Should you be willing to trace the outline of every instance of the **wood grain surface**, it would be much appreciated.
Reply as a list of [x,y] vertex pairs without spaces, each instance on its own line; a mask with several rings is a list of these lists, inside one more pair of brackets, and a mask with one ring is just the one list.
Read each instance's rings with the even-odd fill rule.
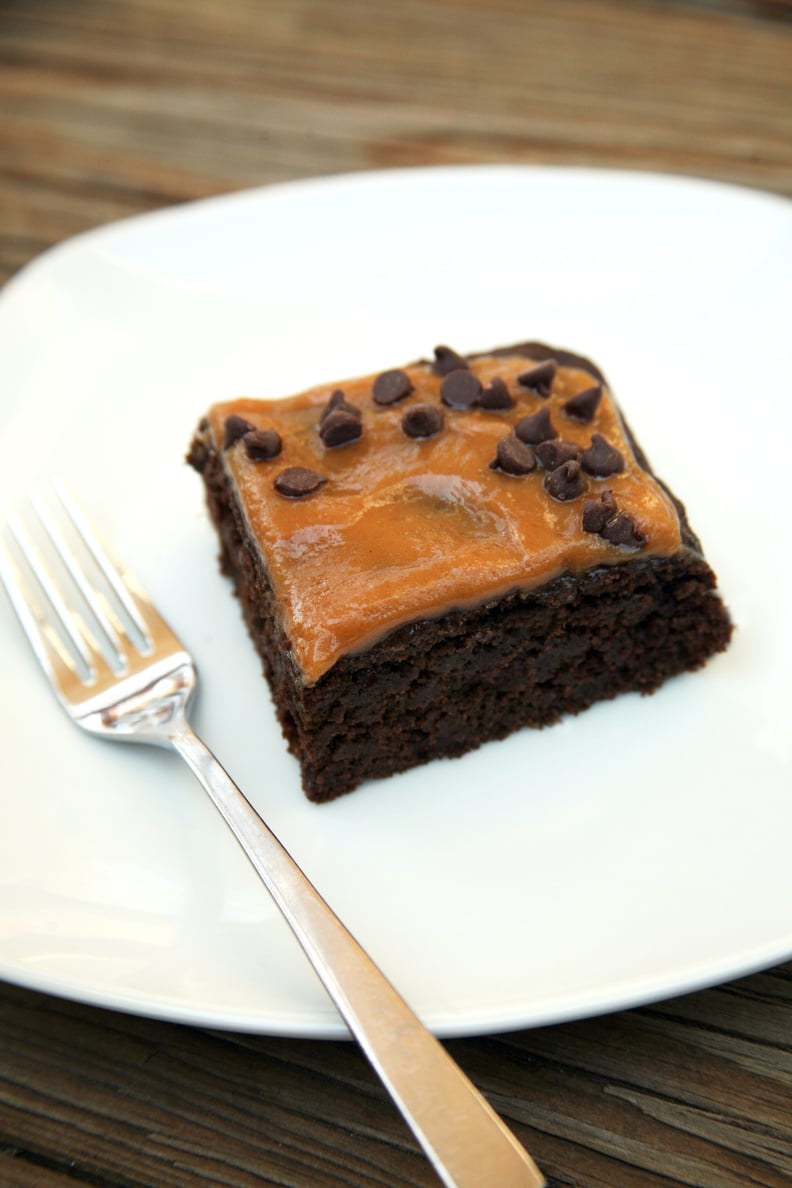
[[338,0],[250,0],[0,0],[0,278],[6,277],[38,251],[82,229],[139,211],[224,191],[297,177],[412,164],[507,161],[604,165],[695,174],[792,194],[792,24],[785,19],[758,18],[756,5],[506,0]]
[[[272,0],[0,0],[0,281],[9,277],[39,251],[79,231],[130,214],[233,189],[305,176],[416,164],[509,161],[613,166],[698,175],[792,195],[792,24],[789,4],[489,0]],[[220,1033],[131,1017],[0,984],[0,1185],[48,1188],[64,1185],[429,1185],[437,1182],[376,1078],[354,1045]],[[512,1034],[451,1041],[447,1046],[536,1157],[553,1186],[747,1188],[792,1185],[792,963],[731,984],[614,1016]]]

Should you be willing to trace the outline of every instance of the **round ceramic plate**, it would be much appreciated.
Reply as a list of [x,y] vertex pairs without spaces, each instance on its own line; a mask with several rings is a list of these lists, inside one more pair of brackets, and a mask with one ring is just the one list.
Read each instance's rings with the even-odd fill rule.
[[[0,296],[0,494],[20,506],[27,488],[59,474],[193,650],[202,678],[194,723],[307,873],[430,1027],[445,1035],[527,1026],[619,1008],[730,978],[792,955],[790,588],[788,465],[792,443],[788,340],[792,287],[792,207],[772,196],[685,179],[578,170],[474,167],[380,173],[298,183],[211,200],[104,227],[52,250],[21,272]],[[591,356],[602,366],[656,470],[685,501],[737,624],[733,646],[699,673],[674,680],[649,699],[629,695],[541,733],[526,731],[459,760],[438,762],[317,808],[304,800],[234,599],[219,573],[199,480],[182,461],[193,427],[210,403],[240,394],[270,397],[407,361],[446,341],[462,352],[536,337]],[[272,903],[208,801],[175,756],[88,739],[68,723],[35,665],[6,601],[0,601],[4,741],[0,753],[0,977],[96,1004],[182,1021],[303,1036],[342,1036],[345,1030]]]

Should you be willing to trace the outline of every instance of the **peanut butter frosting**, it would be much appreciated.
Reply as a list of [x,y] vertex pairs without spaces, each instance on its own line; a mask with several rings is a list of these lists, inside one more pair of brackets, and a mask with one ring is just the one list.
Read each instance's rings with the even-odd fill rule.
[[500,353],[464,359],[440,347],[434,360],[311,390],[278,401],[242,398],[211,407],[208,430],[235,489],[251,536],[256,541],[279,606],[282,626],[306,683],[313,683],[343,656],[363,650],[402,624],[495,600],[515,590],[530,591],[560,576],[642,557],[671,555],[680,548],[680,524],[672,499],[636,459],[615,402],[601,378],[582,367]]

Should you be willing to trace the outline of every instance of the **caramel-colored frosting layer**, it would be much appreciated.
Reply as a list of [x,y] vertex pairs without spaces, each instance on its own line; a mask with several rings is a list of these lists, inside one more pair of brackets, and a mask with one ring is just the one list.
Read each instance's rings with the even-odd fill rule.
[[[559,366],[548,398],[521,386],[517,378],[536,364],[521,355],[477,357],[469,367],[485,386],[498,375],[516,402],[512,408],[495,411],[448,408],[440,399],[441,378],[427,362],[404,368],[415,390],[397,403],[382,407],[372,400],[373,376],[320,387],[291,398],[269,401],[242,398],[214,406],[209,413],[210,432],[237,491],[251,533],[259,547],[280,606],[282,624],[306,683],[313,683],[341,657],[363,649],[402,624],[494,600],[516,589],[531,590],[563,574],[651,555],[668,555],[680,549],[680,522],[669,496],[635,459],[610,392],[606,388],[590,423],[574,420],[563,410],[565,402],[597,381],[578,367]],[[530,473],[517,475],[491,468],[499,442],[521,419],[547,407],[558,438],[588,449],[594,432],[623,454],[624,470],[603,478],[583,474],[584,491],[562,503],[545,490],[546,471],[540,464]],[[583,506],[607,490],[633,520],[644,542],[637,548],[613,543],[582,527]],[[338,387],[363,416],[360,439],[334,447],[325,446],[319,432],[320,416]],[[242,438],[224,450],[225,421],[234,413],[258,429],[275,429],[283,442],[279,455],[260,462],[249,458]],[[442,408],[443,426],[434,436],[416,440],[402,429],[403,414],[420,402]],[[275,478],[289,467],[304,467],[327,480],[311,493],[292,499],[275,489]]]

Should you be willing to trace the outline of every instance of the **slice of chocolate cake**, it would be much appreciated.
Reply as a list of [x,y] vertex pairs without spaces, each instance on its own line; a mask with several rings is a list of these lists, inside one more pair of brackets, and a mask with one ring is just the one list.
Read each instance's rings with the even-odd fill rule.
[[239,399],[212,407],[193,440],[188,459],[204,478],[210,513],[220,535],[222,568],[234,581],[289,746],[300,762],[305,793],[314,801],[329,800],[371,778],[384,777],[441,756],[455,756],[526,726],[543,727],[624,691],[652,692],[670,676],[697,668],[728,645],[732,624],[681,504],[652,473],[597,367],[584,358],[534,342],[463,357],[442,346],[430,360],[274,401]]

